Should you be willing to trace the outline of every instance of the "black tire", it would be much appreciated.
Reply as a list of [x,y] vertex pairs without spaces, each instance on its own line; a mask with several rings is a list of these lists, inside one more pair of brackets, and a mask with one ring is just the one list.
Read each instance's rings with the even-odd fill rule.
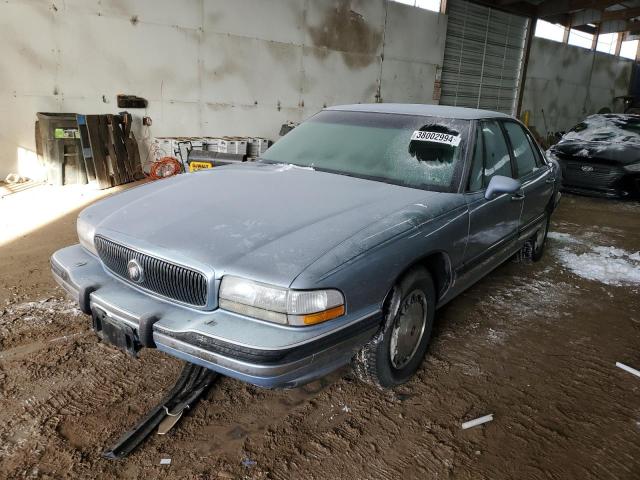
[[550,214],[545,212],[545,218],[540,229],[530,238],[525,243],[519,252],[517,253],[515,258],[516,262],[523,263],[536,262],[540,260],[543,256],[550,223]]
[[546,212],[546,216],[542,226],[542,231],[541,231],[538,239],[535,234],[532,240],[534,243],[533,247],[532,252],[531,260],[535,262],[539,261],[543,256],[547,238],[550,224],[550,214]]
[[[382,389],[390,388],[407,382],[414,374],[420,366],[424,358],[430,341],[435,314],[436,296],[433,280],[427,269],[419,266],[408,271],[394,287],[386,300],[384,310],[384,321],[380,332],[356,354],[352,361],[352,368],[357,378],[364,382]],[[399,333],[394,334],[394,330],[399,331],[400,324],[407,321],[407,313],[410,309],[414,312],[420,309],[420,315],[411,318],[424,318],[424,329],[421,322],[415,335],[422,335],[419,339],[415,341],[416,345],[412,347],[413,353],[399,360],[397,354],[392,360],[391,349],[392,336],[397,340]],[[414,335],[413,328],[408,338],[405,334],[403,338],[411,339]]]

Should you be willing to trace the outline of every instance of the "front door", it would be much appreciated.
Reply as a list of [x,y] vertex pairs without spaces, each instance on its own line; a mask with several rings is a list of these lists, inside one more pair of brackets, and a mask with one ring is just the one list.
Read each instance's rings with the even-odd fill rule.
[[515,162],[516,177],[521,181],[524,195],[524,202],[520,225],[520,230],[525,231],[536,224],[541,219],[552,196],[554,184],[553,174],[550,167],[543,160],[536,148],[534,148],[533,140],[521,125],[513,121],[507,121],[503,123]]
[[524,197],[523,193],[511,194],[503,194],[489,200],[484,199],[485,190],[493,176],[498,175],[515,177],[508,145],[502,129],[497,121],[479,121],[476,131],[476,140],[467,201],[469,208],[469,236],[465,256],[465,270],[469,271],[482,264],[490,263],[482,269],[486,273],[485,267],[490,268],[500,263],[513,253],[513,249],[516,243]]

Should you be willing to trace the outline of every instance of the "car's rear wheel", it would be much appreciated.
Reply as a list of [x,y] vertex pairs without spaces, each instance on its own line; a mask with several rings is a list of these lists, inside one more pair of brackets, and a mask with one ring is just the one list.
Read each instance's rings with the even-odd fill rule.
[[433,281],[428,271],[421,266],[408,271],[394,287],[385,303],[384,312],[384,322],[379,333],[359,351],[352,361],[353,371],[360,380],[381,388],[390,388],[408,381],[421,365],[429,344],[435,314],[436,296]]
[[536,262],[540,260],[543,255],[549,228],[550,222],[550,216],[547,212],[543,221],[541,228],[537,231],[532,240],[533,244],[532,254],[531,259]]
[[535,232],[533,236],[526,241],[522,248],[515,257],[517,262],[537,262],[542,258],[550,224],[550,215],[546,213],[540,228]]

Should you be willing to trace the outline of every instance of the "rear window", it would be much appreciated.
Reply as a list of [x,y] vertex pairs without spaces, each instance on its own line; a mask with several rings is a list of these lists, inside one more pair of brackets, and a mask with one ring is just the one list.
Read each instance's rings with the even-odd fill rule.
[[469,133],[469,121],[434,117],[364,112],[350,112],[325,110],[319,113],[297,127],[276,143],[261,157],[262,162],[284,163],[313,168],[324,171],[428,190],[441,191],[457,191]]

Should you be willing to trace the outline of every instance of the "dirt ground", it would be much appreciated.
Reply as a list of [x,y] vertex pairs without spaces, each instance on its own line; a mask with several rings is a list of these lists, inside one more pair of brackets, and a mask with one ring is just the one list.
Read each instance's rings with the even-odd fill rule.
[[[617,360],[640,369],[640,253],[640,204],[566,196],[553,220],[551,237],[543,261],[532,265],[506,264],[440,311],[430,352],[415,380],[393,392],[380,392],[357,382],[346,370],[298,390],[266,391],[226,378],[219,379],[205,399],[167,436],[154,436],[131,456],[119,463],[103,459],[99,454],[155,404],[177,376],[181,362],[149,349],[136,360],[99,342],[89,328],[89,319],[78,313],[49,276],[48,256],[56,249],[75,242],[74,212],[0,249],[0,478],[94,478],[213,479],[217,478],[322,479],[640,479],[640,379],[614,366]],[[494,422],[462,431],[461,422],[493,412]],[[159,465],[161,458],[171,458],[171,465]]]

